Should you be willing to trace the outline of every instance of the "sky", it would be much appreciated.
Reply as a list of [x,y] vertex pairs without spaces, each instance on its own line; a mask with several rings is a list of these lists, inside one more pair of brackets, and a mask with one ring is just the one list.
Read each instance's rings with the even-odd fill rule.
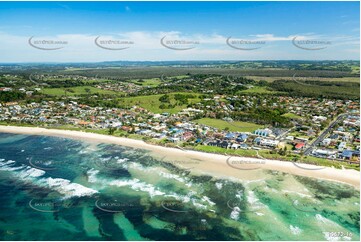
[[124,60],[135,61],[200,60],[359,60],[360,52],[360,2],[0,2],[0,63],[29,62],[94,62]]

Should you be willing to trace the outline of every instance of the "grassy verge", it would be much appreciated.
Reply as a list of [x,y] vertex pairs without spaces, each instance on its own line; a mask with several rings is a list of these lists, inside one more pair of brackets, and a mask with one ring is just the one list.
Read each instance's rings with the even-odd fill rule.
[[274,154],[267,150],[259,150],[257,156],[257,151],[253,150],[246,150],[240,149],[236,150],[230,149],[226,149],[218,147],[199,145],[195,147],[194,146],[194,150],[212,153],[240,156],[249,157],[259,158],[258,155],[262,157],[267,159],[271,159],[287,161],[292,161],[321,166],[330,167],[334,167],[338,169],[342,169],[342,166],[347,169],[354,169],[359,171],[360,169],[359,164],[350,164],[346,162],[334,161],[326,159],[318,158],[310,156],[302,156],[295,154],[289,154],[282,156],[276,153]]

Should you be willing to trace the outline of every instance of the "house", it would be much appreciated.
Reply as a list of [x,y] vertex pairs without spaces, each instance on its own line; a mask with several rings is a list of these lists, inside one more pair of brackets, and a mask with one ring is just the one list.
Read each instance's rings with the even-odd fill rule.
[[226,141],[223,141],[219,143],[218,146],[219,147],[227,149],[231,147],[232,144],[231,143]]
[[131,131],[132,128],[128,126],[123,126],[120,128],[124,131]]
[[294,139],[294,136],[288,136],[284,139],[291,141],[295,140]]
[[300,150],[304,148],[305,144],[306,143],[298,143],[295,145],[295,149],[298,150]]
[[260,145],[265,146],[273,147],[277,147],[277,145],[281,142],[277,140],[263,139],[260,141]]
[[247,141],[248,135],[243,133],[239,135],[236,139],[236,141],[241,142],[246,142]]
[[326,118],[328,117],[320,116],[314,116],[313,119],[314,122],[322,122],[328,119]]
[[267,129],[256,129],[258,130],[254,131],[254,134],[259,136],[266,137],[271,135],[272,133],[272,131],[271,130],[266,128]]
[[342,154],[340,156],[341,158],[350,160],[351,159],[353,155],[353,151],[349,150],[343,150]]
[[328,150],[316,149],[318,150],[313,150],[312,153],[313,155],[318,156],[326,157],[334,155],[338,152],[333,150]]
[[240,144],[234,143],[231,145],[231,149],[239,149],[240,148]]
[[340,137],[339,136],[338,134],[332,134],[330,137],[330,139],[335,140],[336,140]]
[[338,150],[341,151],[343,151],[346,147],[346,142],[341,142],[338,146]]
[[258,145],[259,145],[262,139],[259,137],[258,137],[254,139],[253,142]]
[[230,132],[226,134],[225,137],[227,139],[233,139],[237,136],[233,133]]
[[204,143],[210,146],[218,146],[220,142],[218,140],[216,141],[211,141],[207,143],[206,142]]
[[330,145],[331,141],[331,139],[329,138],[327,138],[322,141],[322,145],[325,146],[325,147]]
[[295,141],[297,142],[298,140],[298,142],[307,143],[308,139],[309,138],[295,137]]
[[358,150],[355,151],[354,150],[352,155],[355,157],[358,157],[359,160],[360,155],[360,151]]
[[193,133],[189,131],[188,131],[184,133],[182,138],[184,141],[188,141],[190,139],[194,137]]
[[338,128],[337,131],[344,132],[345,131],[344,126],[343,128],[342,126]]
[[180,138],[176,137],[169,137],[168,140],[174,143],[176,143],[180,141]]
[[243,143],[244,144],[240,144],[240,148],[243,149],[249,149],[249,146],[247,144]]
[[32,96],[33,92],[34,91],[27,91],[25,92],[27,96]]

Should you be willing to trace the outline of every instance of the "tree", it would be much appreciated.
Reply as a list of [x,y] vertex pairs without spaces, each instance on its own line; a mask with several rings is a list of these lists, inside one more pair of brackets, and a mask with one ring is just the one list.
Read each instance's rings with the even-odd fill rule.
[[108,134],[111,135],[113,135],[116,129],[117,128],[113,127],[110,126],[108,130]]
[[160,101],[164,103],[169,103],[170,102],[170,98],[169,95],[166,94],[162,96],[159,98],[159,102]]

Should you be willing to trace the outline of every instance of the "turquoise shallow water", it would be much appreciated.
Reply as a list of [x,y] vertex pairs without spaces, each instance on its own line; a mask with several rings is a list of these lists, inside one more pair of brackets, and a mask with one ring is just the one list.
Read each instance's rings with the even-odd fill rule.
[[356,240],[360,239],[359,223],[360,217],[359,202],[359,191],[347,185],[291,175],[279,172],[263,171],[263,176],[256,180],[241,183],[231,179],[218,179],[205,175],[194,175],[191,170],[183,170],[154,158],[144,150],[134,149],[114,145],[86,143],[69,139],[41,136],[16,135],[0,133],[0,240],[7,240]]

